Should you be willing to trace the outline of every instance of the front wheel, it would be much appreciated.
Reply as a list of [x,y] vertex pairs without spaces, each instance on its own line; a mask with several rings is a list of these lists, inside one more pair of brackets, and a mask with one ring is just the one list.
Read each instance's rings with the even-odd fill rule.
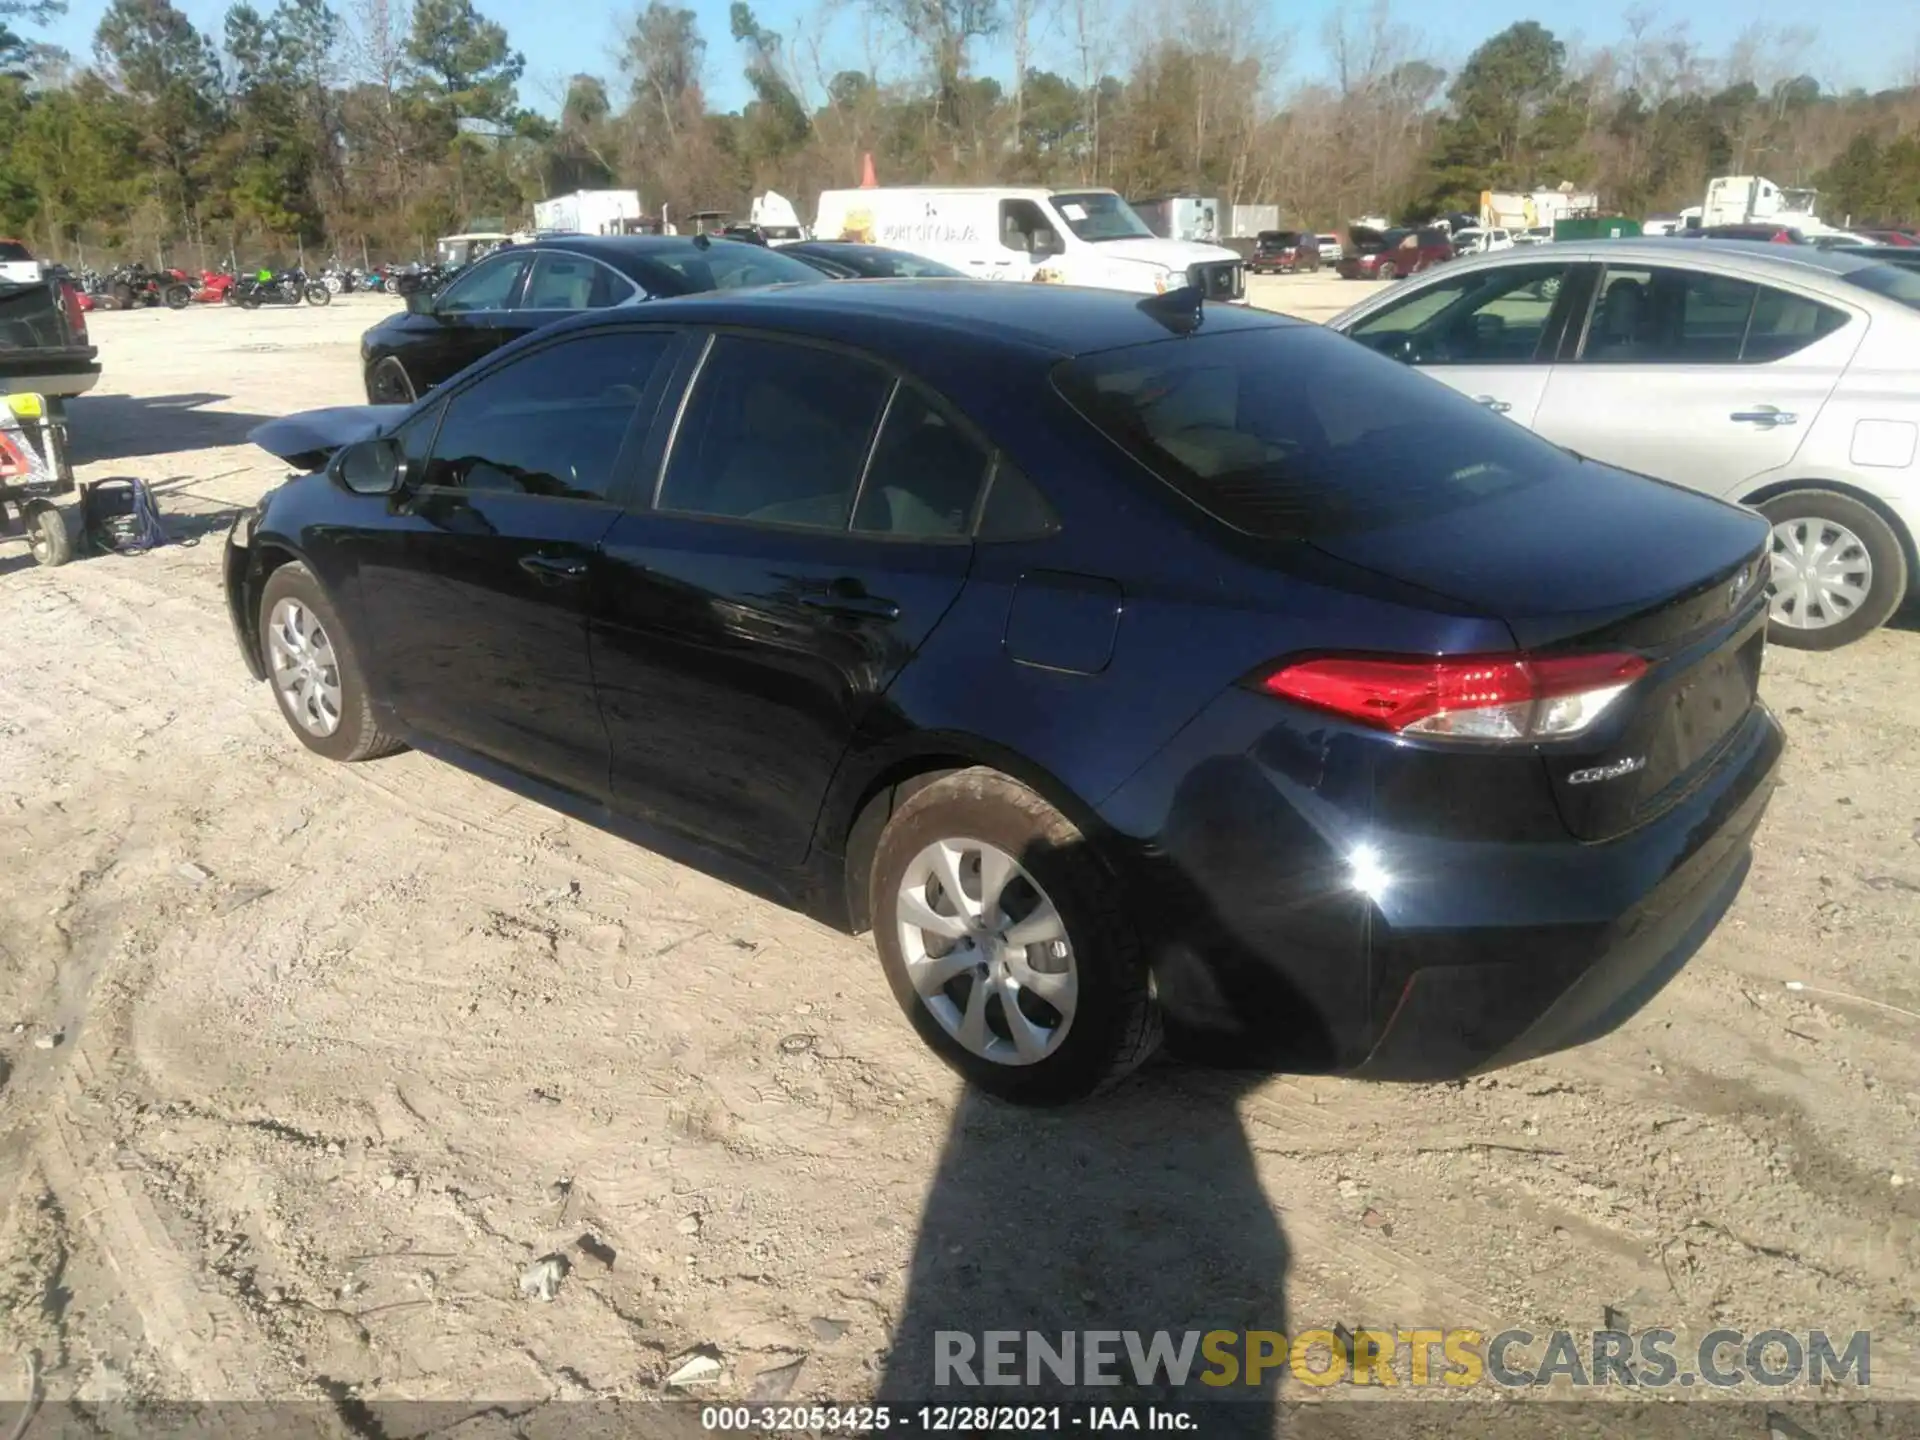
[[1376,273],[1378,279],[1384,281],[1391,281],[1398,278],[1399,272],[1393,261],[1379,263]]
[[184,283],[173,283],[165,287],[162,298],[167,308],[175,310],[185,310],[192,302],[192,288]]
[[330,303],[332,295],[325,283],[314,282],[307,285],[305,291],[305,297],[308,303],[317,306],[324,306]]
[[1142,1063],[1160,1043],[1161,1024],[1144,957],[1121,887],[1074,824],[1032,790],[997,771],[973,767],[932,782],[900,804],[880,837],[870,875],[876,946],[895,998],[927,1045],[973,1085],[1010,1102],[1038,1105],[1070,1104],[1116,1082]]
[[330,295],[341,293],[345,287],[342,278],[336,275],[329,275],[322,283]]
[[377,758],[403,748],[400,742],[380,730],[357,656],[329,598],[310,571],[302,563],[290,562],[273,571],[262,590],[257,617],[260,648],[274,695],[289,726],[306,747],[327,759],[348,762]]
[[1757,506],[1773,527],[1771,562],[1769,641],[1790,648],[1825,651],[1848,645],[1883,624],[1904,601],[1908,580],[1906,558],[1899,538],[1877,511],[1848,495],[1809,488],[1780,495]]
[[72,538],[63,511],[44,499],[27,502],[24,517],[30,554],[38,565],[49,567],[65,564],[72,558],[73,550]]

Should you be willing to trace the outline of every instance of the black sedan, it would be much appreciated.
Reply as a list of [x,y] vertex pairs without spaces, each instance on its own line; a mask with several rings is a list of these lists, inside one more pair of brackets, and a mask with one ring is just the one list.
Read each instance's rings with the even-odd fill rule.
[[227,599],[241,653],[303,746],[334,761],[370,760],[408,743],[575,816],[763,888],[855,933],[871,927],[892,992],[928,1044],[980,1087],[1023,1102],[1070,1101],[1131,1070],[1168,1028],[1199,1052],[1270,1066],[1427,1081],[1583,1043],[1630,1017],[1699,947],[1739,890],[1784,742],[1757,689],[1767,613],[1768,526],[1751,511],[1577,458],[1343,336],[1255,309],[1073,288],[914,280],[762,289],[584,315],[512,344],[404,413],[370,406],[290,417],[254,432],[270,453],[314,466],[236,521],[224,556]]
[[780,246],[779,254],[796,258],[834,278],[967,278],[962,271],[912,253],[886,247],[849,242],[827,241],[806,241]]
[[660,297],[821,279],[819,270],[757,245],[708,237],[616,237],[564,236],[506,247],[464,269],[435,294],[407,294],[405,310],[368,329],[361,341],[366,396],[373,404],[408,404],[485,355],[512,340],[581,311],[614,308]]

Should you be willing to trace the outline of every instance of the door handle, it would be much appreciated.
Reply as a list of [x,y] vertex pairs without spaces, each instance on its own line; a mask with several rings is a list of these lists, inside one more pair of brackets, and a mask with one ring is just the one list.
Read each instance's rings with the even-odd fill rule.
[[1771,405],[1761,405],[1752,410],[1732,413],[1729,418],[1733,422],[1756,423],[1769,427],[1796,424],[1798,419],[1795,413],[1783,411]]
[[523,570],[531,574],[543,584],[554,585],[580,579],[586,575],[589,567],[585,560],[573,557],[560,557],[535,553],[521,557],[518,563]]
[[888,622],[898,619],[899,605],[890,599],[842,590],[836,586],[823,594],[807,594],[799,597],[800,603],[807,608],[846,618],[870,619]]
[[1473,396],[1474,402],[1495,413],[1504,414],[1509,412],[1512,407],[1510,403],[1489,395]]

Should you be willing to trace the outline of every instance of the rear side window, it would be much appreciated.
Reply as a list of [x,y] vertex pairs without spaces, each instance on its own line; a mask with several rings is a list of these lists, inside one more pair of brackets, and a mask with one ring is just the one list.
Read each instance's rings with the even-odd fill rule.
[[913,387],[902,384],[889,407],[861,491],[852,526],[855,531],[904,537],[963,537],[968,534],[989,461],[988,453]]
[[1843,326],[1849,318],[1845,312],[1804,297],[1763,286],[1758,290],[1740,357],[1743,363],[1765,363],[1790,356]]
[[620,448],[654,370],[671,346],[672,336],[663,332],[600,332],[574,338],[518,358],[456,394],[447,405],[427,469],[426,484],[437,488],[522,494],[574,500],[605,500],[612,490]]
[[1409,369],[1317,328],[1300,326],[1193,336],[1089,355],[1063,364],[1055,373],[1055,386],[1089,422],[1180,494],[1231,528],[1263,538],[1307,539],[1392,527],[1463,509],[1509,492],[1548,483],[1566,467],[1562,451]]
[[1655,267],[1609,267],[1599,288],[1588,326],[1582,361],[1605,364],[1761,364],[1786,358],[1846,324],[1846,312],[1767,286],[1710,273]]
[[656,503],[661,510],[812,528],[846,530],[853,500],[893,379],[877,366],[836,352],[757,338],[722,336],[714,340],[681,416]]
[[632,284],[597,262],[582,256],[563,254],[543,254],[536,257],[519,309],[531,310],[579,310],[610,307],[635,294]]

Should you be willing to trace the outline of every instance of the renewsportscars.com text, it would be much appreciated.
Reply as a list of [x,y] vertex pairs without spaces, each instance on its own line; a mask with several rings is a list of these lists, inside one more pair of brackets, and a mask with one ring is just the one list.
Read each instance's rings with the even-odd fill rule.
[[1536,1388],[1563,1384],[1578,1388],[1776,1388],[1801,1382],[1848,1381],[1863,1387],[1872,1383],[1869,1333],[1713,1330],[1688,1346],[1671,1330],[1554,1332],[1363,1328],[1354,1331],[1309,1328],[1290,1337],[1278,1331],[1091,1331],[1045,1334],[1031,1331],[935,1332],[934,1380],[938,1387],[1071,1385],[1261,1387],[1287,1380],[1310,1386],[1348,1385]]

